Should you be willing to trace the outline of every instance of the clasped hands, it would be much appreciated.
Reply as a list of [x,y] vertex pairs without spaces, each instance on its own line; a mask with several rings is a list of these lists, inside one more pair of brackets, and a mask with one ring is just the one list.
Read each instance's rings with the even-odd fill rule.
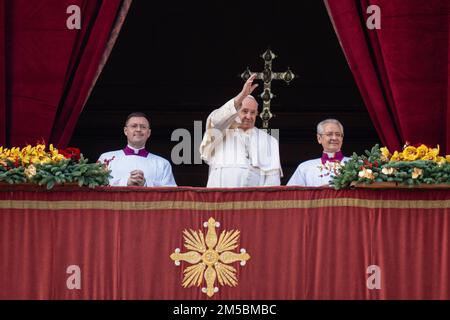
[[145,184],[145,180],[143,171],[139,170],[134,170],[130,172],[130,176],[127,183],[128,186],[144,186]]

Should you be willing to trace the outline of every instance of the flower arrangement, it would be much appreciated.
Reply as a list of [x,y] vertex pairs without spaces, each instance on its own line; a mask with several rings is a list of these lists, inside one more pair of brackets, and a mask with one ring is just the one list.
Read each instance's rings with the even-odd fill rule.
[[345,163],[338,174],[329,183],[336,189],[346,188],[356,184],[370,184],[376,182],[393,182],[409,186],[413,186],[421,184],[449,184],[450,188],[450,155],[444,156],[439,155],[440,150],[439,145],[435,148],[430,147],[423,144],[411,145],[407,142],[403,147],[402,152],[396,151],[392,153],[385,147],[380,148],[376,144],[370,151],[366,150],[364,155],[358,155],[354,153],[350,160]]
[[15,147],[11,149],[0,147],[0,182],[6,182],[11,184],[24,183],[32,183],[40,185],[46,185],[47,189],[53,188],[55,184],[76,183],[80,186],[87,186],[92,187],[107,185],[110,171],[100,163],[88,163],[88,159],[85,159],[78,148],[69,148],[62,150],[55,149],[51,143],[47,151],[45,143],[39,143],[34,146],[28,145],[22,149]]

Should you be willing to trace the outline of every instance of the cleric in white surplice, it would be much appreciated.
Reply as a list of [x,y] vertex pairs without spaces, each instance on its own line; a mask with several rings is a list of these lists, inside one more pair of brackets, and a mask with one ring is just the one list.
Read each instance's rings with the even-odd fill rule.
[[344,136],[344,129],[342,124],[336,119],[327,119],[320,122],[317,126],[317,142],[322,145],[323,149],[321,157],[303,162],[299,165],[287,184],[289,186],[302,186],[323,187],[328,186],[333,177],[337,175],[342,167],[350,158],[344,156],[341,150]]
[[252,83],[256,75],[252,75],[245,83],[240,93],[220,108],[213,111],[208,117],[206,125],[206,131],[200,146],[201,158],[209,164],[209,175],[207,187],[240,187],[263,186],[279,186],[282,173],[280,162],[278,141],[264,131],[254,127],[258,110],[258,103],[250,94],[258,86]]
[[127,138],[127,145],[124,149],[103,153],[100,157],[98,161],[108,166],[111,171],[111,177],[109,180],[111,186],[145,186],[149,187],[166,186],[176,186],[169,161],[157,155],[151,153],[145,149],[145,145],[151,133],[150,124],[150,119],[144,113],[136,112],[129,115],[126,120],[124,129],[124,133]]

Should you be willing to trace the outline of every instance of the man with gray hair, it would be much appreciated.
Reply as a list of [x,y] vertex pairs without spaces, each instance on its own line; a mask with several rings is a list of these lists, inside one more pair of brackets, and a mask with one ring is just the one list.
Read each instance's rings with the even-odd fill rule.
[[341,151],[342,143],[343,145],[344,130],[342,125],[337,119],[327,119],[320,122],[317,126],[317,142],[323,146],[323,152],[321,158],[306,161],[300,164],[287,184],[289,186],[297,185],[302,186],[329,186],[329,182],[333,176],[337,174],[344,162],[348,161],[349,158],[344,156]]
[[207,117],[206,130],[200,149],[201,158],[209,164],[209,175],[207,187],[240,187],[263,186],[280,186],[280,178],[282,174],[280,162],[278,140],[265,132],[255,127],[255,123],[258,112],[258,104],[255,98],[249,94],[259,85],[252,83],[257,75],[252,75],[245,83],[240,93],[221,107],[215,110]]

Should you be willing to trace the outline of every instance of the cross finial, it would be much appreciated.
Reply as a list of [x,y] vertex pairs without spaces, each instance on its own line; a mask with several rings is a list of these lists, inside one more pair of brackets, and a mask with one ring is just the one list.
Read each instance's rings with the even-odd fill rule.
[[[262,72],[257,72],[256,80],[257,79],[263,80],[264,85],[263,92],[259,95],[263,102],[263,109],[260,115],[263,123],[263,127],[270,135],[269,121],[274,115],[272,114],[270,109],[271,101],[275,96],[271,91],[271,84],[272,80],[281,80],[285,81],[288,85],[294,78],[298,77],[289,68],[284,72],[272,72],[272,62],[277,56],[269,48],[260,56],[264,61],[264,68]],[[245,81],[254,73],[248,68],[239,76]]]

